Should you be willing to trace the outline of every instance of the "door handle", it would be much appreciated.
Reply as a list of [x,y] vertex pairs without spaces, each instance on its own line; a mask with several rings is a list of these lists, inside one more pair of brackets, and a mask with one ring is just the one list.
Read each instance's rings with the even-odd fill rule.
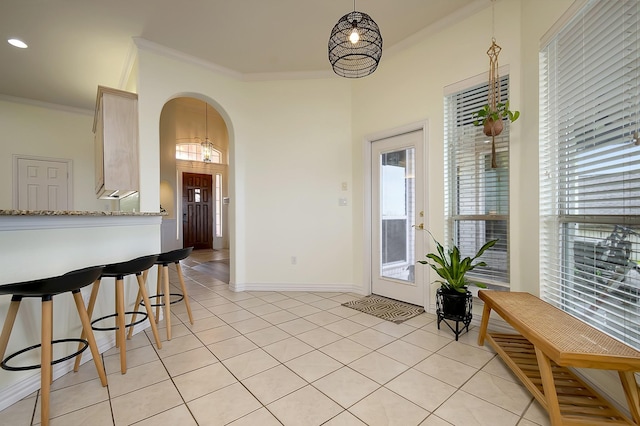
[[415,225],[416,229],[424,230],[424,223],[419,223],[421,224]]

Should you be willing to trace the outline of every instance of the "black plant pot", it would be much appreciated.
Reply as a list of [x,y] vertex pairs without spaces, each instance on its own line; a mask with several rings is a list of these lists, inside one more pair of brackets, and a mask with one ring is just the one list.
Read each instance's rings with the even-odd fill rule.
[[[436,293],[436,303],[437,325],[440,330],[440,323],[444,320],[447,325],[455,334],[457,340],[462,331],[466,329],[467,333],[472,317],[472,293],[468,291],[464,293],[460,293],[456,291],[450,291],[439,288]],[[446,321],[447,320],[455,321],[455,329]],[[463,327],[459,328],[462,321]]]

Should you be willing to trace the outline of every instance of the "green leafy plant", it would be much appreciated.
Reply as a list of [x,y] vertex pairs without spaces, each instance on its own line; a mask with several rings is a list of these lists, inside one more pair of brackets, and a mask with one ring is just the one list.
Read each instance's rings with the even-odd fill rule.
[[508,119],[512,122],[516,121],[520,115],[520,111],[511,111],[509,108],[509,103],[508,101],[504,103],[498,103],[493,110],[489,104],[485,104],[481,109],[474,113],[474,117],[475,119],[473,123],[476,126],[483,126],[489,121],[496,121],[504,119]]
[[437,253],[430,253],[425,256],[430,260],[420,260],[419,263],[429,265],[443,279],[435,281],[440,283],[442,288],[451,292],[465,293],[469,285],[474,285],[481,288],[486,288],[485,284],[471,282],[466,279],[466,273],[480,266],[487,266],[484,261],[472,263],[488,249],[494,246],[498,240],[491,240],[485,243],[478,251],[473,258],[469,257],[462,259],[459,248],[455,245],[445,252],[444,248],[433,236],[428,230],[437,247]]

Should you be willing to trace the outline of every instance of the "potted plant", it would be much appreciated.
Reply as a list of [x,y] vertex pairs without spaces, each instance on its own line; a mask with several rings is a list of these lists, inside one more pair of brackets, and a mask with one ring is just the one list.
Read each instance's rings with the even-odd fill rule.
[[494,109],[490,104],[486,104],[474,114],[475,121],[472,123],[476,126],[483,126],[483,131],[486,136],[498,136],[502,131],[504,127],[503,122],[504,119],[509,119],[510,123],[516,121],[520,115],[520,111],[511,111],[509,108],[509,103],[508,101],[504,103],[497,103]]
[[474,262],[488,249],[494,246],[498,240],[491,240],[485,243],[473,257],[462,258],[459,248],[455,245],[445,252],[444,247],[429,233],[437,246],[437,253],[430,253],[426,255],[429,260],[420,260],[419,263],[429,265],[443,279],[435,281],[441,283],[436,295],[436,312],[438,319],[437,324],[439,330],[441,321],[445,319],[453,320],[457,323],[455,330],[445,321],[455,334],[457,340],[460,333],[459,322],[462,322],[467,330],[472,318],[471,308],[472,304],[472,295],[468,288],[471,284],[486,289],[484,284],[469,281],[465,274],[477,267],[487,266],[484,261]]

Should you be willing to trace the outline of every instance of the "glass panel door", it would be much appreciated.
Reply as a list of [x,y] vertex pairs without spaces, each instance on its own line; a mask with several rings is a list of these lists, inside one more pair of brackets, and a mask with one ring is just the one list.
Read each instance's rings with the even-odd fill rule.
[[415,148],[409,148],[380,154],[379,158],[381,195],[381,227],[380,276],[414,282],[414,274],[415,256],[414,239],[415,231],[411,228],[414,224],[415,200]]
[[423,255],[424,235],[418,234],[416,228],[424,222],[423,211],[424,184],[423,131],[420,130],[372,142],[371,172],[372,192],[371,266],[372,293],[422,306],[426,306],[424,278],[424,267],[416,267],[416,253],[420,253],[420,259]]

